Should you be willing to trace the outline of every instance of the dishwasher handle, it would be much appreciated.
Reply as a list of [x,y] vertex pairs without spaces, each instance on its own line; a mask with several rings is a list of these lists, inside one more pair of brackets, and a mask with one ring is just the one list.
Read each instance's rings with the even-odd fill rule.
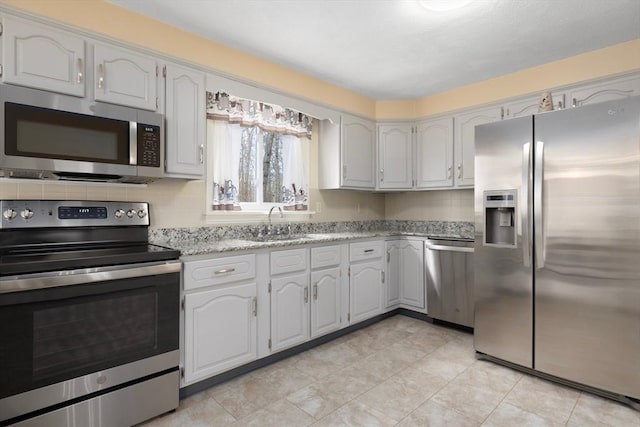
[[472,247],[449,246],[441,245],[436,245],[431,243],[427,241],[425,241],[425,248],[428,249],[440,251],[463,252],[474,252],[474,248]]

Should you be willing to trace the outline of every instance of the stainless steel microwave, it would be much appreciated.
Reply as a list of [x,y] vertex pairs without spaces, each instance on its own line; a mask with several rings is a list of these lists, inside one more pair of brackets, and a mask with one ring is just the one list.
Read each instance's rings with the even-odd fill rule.
[[0,89],[0,169],[5,177],[136,183],[146,183],[163,176],[164,164],[164,120],[161,114],[127,107],[97,102],[91,102],[85,99],[22,87],[1,84]]

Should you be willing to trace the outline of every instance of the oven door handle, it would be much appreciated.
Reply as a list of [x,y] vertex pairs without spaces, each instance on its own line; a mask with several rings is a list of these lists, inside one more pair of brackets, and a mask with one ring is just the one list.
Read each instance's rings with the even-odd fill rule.
[[174,273],[181,271],[181,262],[176,260],[159,263],[151,263],[142,265],[136,264],[94,268],[33,274],[0,278],[0,294],[6,293],[32,290],[100,282]]

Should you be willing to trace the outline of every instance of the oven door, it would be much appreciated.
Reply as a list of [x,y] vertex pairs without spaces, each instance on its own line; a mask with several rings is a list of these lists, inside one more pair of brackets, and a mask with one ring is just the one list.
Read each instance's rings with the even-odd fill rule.
[[114,387],[121,387],[178,369],[179,355],[180,261],[171,261],[27,275],[0,279],[0,386],[0,422],[85,396],[93,397]]

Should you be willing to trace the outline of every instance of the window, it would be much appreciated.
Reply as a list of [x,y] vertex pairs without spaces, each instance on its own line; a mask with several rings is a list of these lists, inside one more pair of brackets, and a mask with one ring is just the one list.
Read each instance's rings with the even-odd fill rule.
[[276,204],[286,210],[308,210],[308,164],[312,119],[304,114],[278,106],[232,97],[220,92],[214,94],[207,91],[207,130],[209,161],[208,187],[209,212],[222,211],[264,211]]

